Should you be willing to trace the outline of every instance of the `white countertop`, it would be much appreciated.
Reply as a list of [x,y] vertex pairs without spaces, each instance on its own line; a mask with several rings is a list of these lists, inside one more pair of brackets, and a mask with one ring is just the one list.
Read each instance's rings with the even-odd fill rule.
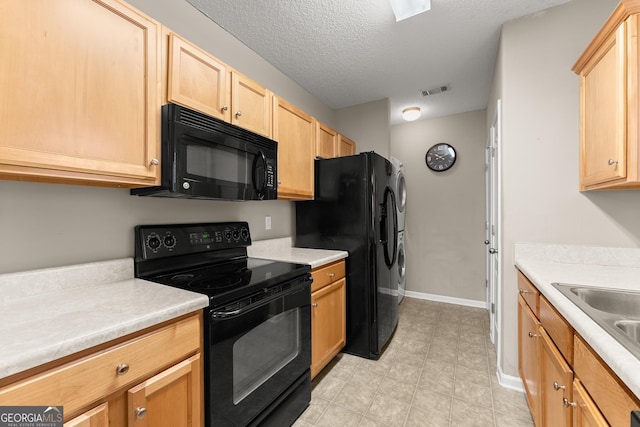
[[348,251],[318,249],[300,248],[292,247],[292,239],[289,237],[284,238],[265,240],[252,242],[251,246],[247,248],[249,257],[259,258],[310,265],[312,269],[343,259],[348,257]]
[[553,282],[609,288],[628,289],[640,291],[640,249],[608,248],[600,248],[580,246],[517,243],[514,248],[515,264],[535,285],[547,299],[610,367],[639,399],[640,397],[640,360],[630,352],[552,285]]
[[0,275],[0,379],[94,346],[206,307],[209,301],[205,295],[191,292],[134,278],[133,259],[128,258],[118,260]]

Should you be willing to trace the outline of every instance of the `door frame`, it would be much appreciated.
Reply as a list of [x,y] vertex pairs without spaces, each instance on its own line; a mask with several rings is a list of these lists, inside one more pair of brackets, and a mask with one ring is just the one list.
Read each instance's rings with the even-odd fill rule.
[[[487,307],[490,317],[490,338],[497,350],[499,361],[501,356],[501,336],[502,280],[502,200],[501,196],[502,182],[502,174],[501,153],[502,149],[501,114],[501,102],[499,98],[496,103],[496,110],[489,131],[489,135],[485,155],[485,231],[486,261]],[[491,254],[489,249],[494,249],[495,253]]]

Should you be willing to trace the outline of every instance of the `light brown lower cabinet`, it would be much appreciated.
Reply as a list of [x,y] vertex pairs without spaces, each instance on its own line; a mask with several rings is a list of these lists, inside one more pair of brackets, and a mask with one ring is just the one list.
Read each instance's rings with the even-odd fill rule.
[[138,427],[198,427],[203,425],[203,383],[201,349],[202,335],[202,314],[193,314],[111,342],[66,358],[58,363],[52,362],[27,374],[20,374],[19,378],[0,387],[0,406],[11,405],[36,406],[63,406],[65,427],[133,426]]
[[[518,286],[521,291],[518,298],[519,364],[519,372],[524,385],[534,424],[539,427],[572,426],[576,427],[589,426],[629,426],[631,410],[640,410],[640,401],[624,384],[609,367],[570,326],[567,322],[523,274],[518,273]],[[539,303],[539,318],[524,298],[522,290],[526,288],[525,294],[538,296]],[[530,299],[531,305],[536,300]]]
[[346,292],[345,261],[339,261],[330,265],[313,270],[312,274],[314,279],[311,298],[312,306],[312,350],[311,377],[313,378],[335,357],[346,344]]
[[568,364],[560,353],[550,337],[541,326],[539,330],[541,353],[541,357],[540,361],[541,367],[540,371],[541,375],[541,425],[548,426],[571,427],[572,423],[572,412],[568,403],[572,401],[572,392],[573,372]]
[[573,425],[576,426],[601,427],[605,427],[609,425],[602,415],[593,401],[579,380],[575,379],[573,383]]
[[530,309],[522,295],[518,296],[518,341],[519,351],[518,355],[519,371],[526,392],[527,400],[531,413],[534,424],[538,425],[540,416],[540,368],[539,357],[538,332],[540,324],[536,316]]

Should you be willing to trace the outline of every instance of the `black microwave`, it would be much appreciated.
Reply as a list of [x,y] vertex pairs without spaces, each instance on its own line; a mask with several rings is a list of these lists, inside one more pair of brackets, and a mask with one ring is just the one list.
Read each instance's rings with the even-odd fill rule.
[[240,200],[271,200],[277,198],[277,142],[223,121],[175,104],[167,104],[162,107],[161,176],[161,186],[131,189],[131,195],[209,199]]

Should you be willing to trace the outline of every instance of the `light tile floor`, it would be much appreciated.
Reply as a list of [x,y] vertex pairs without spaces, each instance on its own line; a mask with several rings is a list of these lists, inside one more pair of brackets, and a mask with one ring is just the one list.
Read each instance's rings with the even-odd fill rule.
[[533,426],[524,394],[502,388],[496,378],[496,353],[489,337],[489,318],[486,310],[436,302],[405,298],[401,304],[399,322],[391,341],[379,360],[375,361],[340,353],[312,382],[312,397],[310,405],[296,422],[293,427],[318,426],[391,426],[466,426],[503,426],[508,427]]

